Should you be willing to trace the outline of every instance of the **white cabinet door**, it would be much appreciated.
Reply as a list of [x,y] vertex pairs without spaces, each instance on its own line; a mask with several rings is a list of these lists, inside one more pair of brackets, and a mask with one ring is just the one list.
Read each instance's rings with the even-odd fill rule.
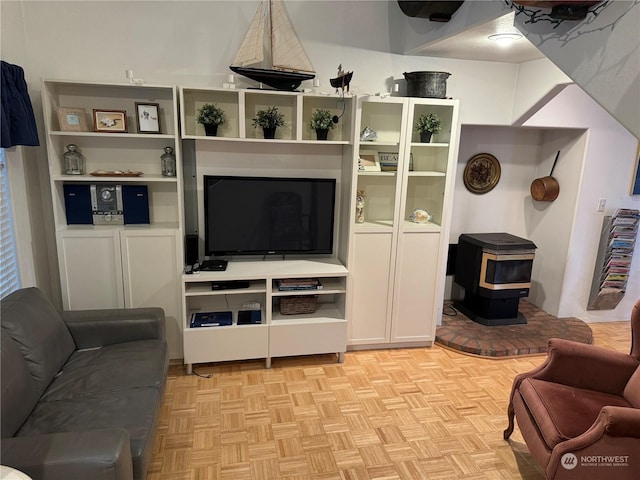
[[434,305],[437,288],[437,282],[440,233],[412,233],[401,234],[398,248],[392,319],[391,342],[402,343],[433,341],[433,331],[436,319],[434,317]]
[[121,242],[123,277],[125,297],[125,306],[130,308],[143,307],[162,307],[165,311],[167,331],[167,339],[172,358],[182,358],[182,333],[181,281],[182,265],[178,263],[178,246],[179,238],[178,231],[173,229],[151,229],[149,230],[126,230],[121,232]]
[[389,337],[389,320],[390,316],[389,297],[389,282],[392,277],[391,262],[392,232],[378,233],[356,234],[353,239],[354,244],[353,251],[354,258],[350,272],[353,280],[351,284],[352,306],[352,313],[349,323],[349,345],[361,345],[378,344],[387,342]]
[[122,276],[122,269],[120,259],[120,244],[118,240],[118,231],[111,230],[71,230],[58,233],[58,253],[60,265],[61,286],[64,309],[72,310],[110,308],[123,308],[124,302]]

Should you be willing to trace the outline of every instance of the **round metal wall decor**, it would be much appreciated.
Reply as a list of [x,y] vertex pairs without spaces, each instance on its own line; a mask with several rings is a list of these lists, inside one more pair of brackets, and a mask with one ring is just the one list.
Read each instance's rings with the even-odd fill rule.
[[481,194],[489,192],[498,184],[501,173],[501,169],[499,161],[493,155],[486,153],[480,153],[470,158],[464,170],[463,177],[464,183],[467,189],[473,193]]

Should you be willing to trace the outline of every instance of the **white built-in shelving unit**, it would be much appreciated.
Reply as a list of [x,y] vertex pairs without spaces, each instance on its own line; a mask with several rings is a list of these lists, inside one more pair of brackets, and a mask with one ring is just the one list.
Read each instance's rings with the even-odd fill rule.
[[[46,139],[63,306],[66,310],[85,309],[160,306],[164,308],[167,319],[167,333],[171,358],[182,358],[181,320],[183,308],[180,284],[183,253],[183,226],[181,147],[178,131],[177,90],[174,86],[117,84],[56,80],[43,80],[43,108],[46,131]],[[64,184],[106,184],[146,185],[148,190],[150,223],[137,225],[67,225],[64,192]],[[92,109],[126,110],[128,128],[126,133],[93,132]],[[136,134],[135,107],[136,102],[159,104],[161,134]],[[66,131],[59,126],[57,107],[84,109],[87,131]],[[65,175],[64,153],[68,144],[76,144],[85,159],[85,175]],[[162,177],[160,158],[166,146],[171,146],[177,155],[177,177]],[[89,175],[98,171],[142,171],[140,177],[110,177]]]

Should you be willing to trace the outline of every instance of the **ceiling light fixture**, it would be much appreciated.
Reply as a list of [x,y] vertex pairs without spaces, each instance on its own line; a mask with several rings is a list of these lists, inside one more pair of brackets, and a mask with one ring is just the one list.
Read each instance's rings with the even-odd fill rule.
[[511,45],[513,41],[517,40],[523,37],[523,35],[519,33],[500,33],[491,35],[488,37],[489,39],[497,42],[501,46],[507,46]]

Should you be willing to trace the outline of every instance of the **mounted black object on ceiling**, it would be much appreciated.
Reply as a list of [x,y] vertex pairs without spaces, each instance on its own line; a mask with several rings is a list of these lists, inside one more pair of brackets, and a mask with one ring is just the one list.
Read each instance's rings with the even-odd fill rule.
[[549,22],[555,26],[566,20],[571,21],[584,20],[590,12],[596,17],[600,10],[606,7],[611,0],[601,0],[583,1],[567,0],[545,1],[523,0],[504,0],[506,5],[516,11],[516,15],[524,15],[530,18],[523,23],[536,23],[541,21],[545,21]]
[[438,22],[448,22],[452,16],[465,1],[410,1],[398,0],[398,4],[405,15],[411,17],[427,18],[431,21]]

